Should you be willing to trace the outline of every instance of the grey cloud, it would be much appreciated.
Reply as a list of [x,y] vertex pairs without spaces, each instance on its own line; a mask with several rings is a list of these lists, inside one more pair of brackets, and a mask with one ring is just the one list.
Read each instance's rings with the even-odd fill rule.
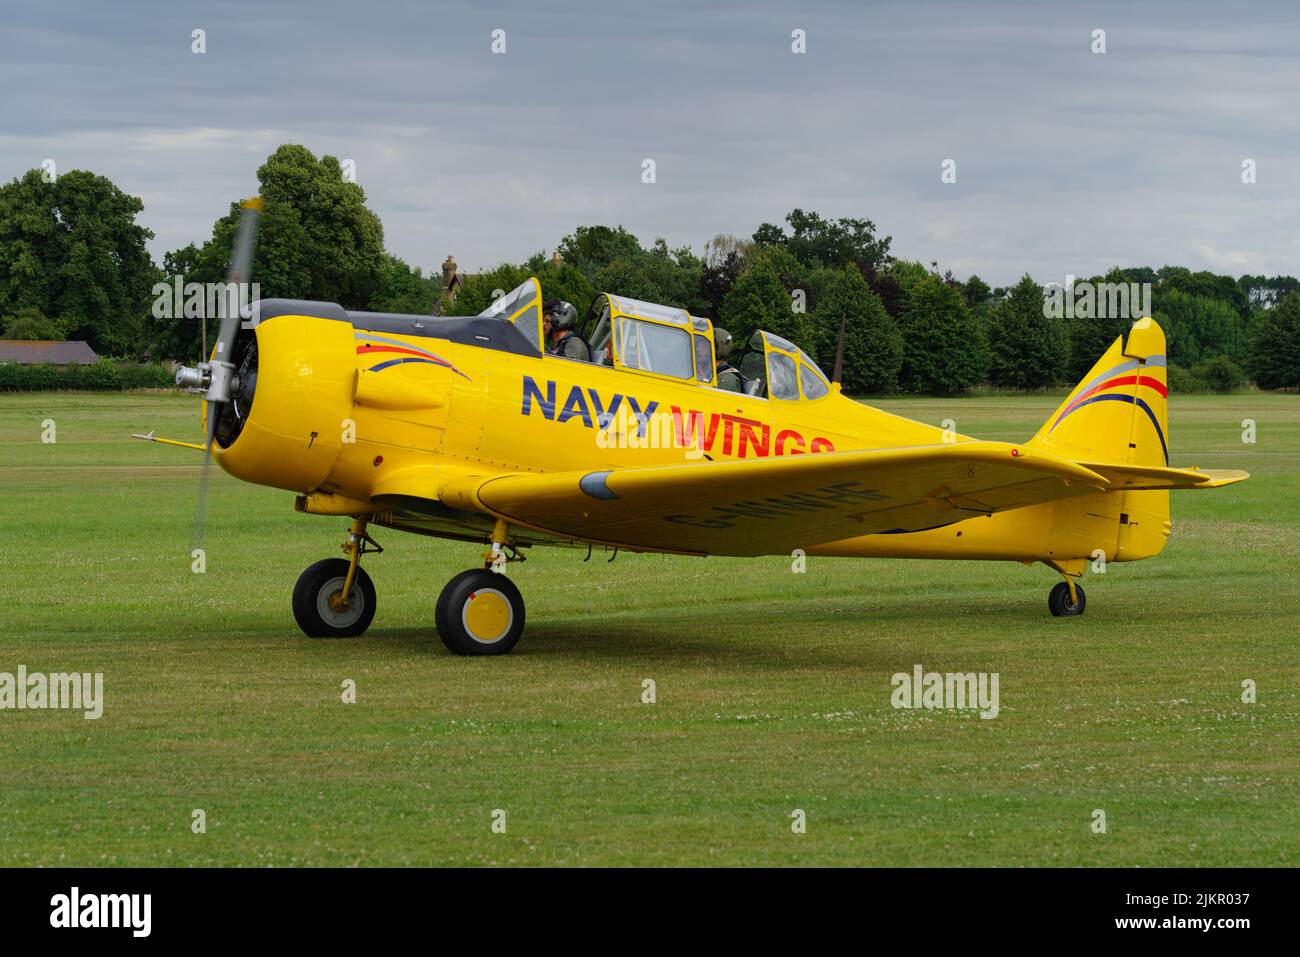
[[[6,9],[0,42],[0,176],[15,176],[45,159],[101,172],[144,200],[155,254],[203,238],[231,200],[255,190],[255,167],[281,141],[353,159],[393,252],[428,269],[450,253],[471,270],[548,249],[580,222],[623,223],[647,241],[657,236],[698,249],[716,232],[747,233],[796,206],[871,219],[894,239],[894,251],[1005,284],[1027,270],[1044,281],[1127,263],[1179,263],[1236,272],[1297,272],[1296,112],[1300,23],[1287,5],[943,3],[505,4],[178,2],[157,5],[57,2]],[[1087,49],[1092,28],[1106,29],[1109,53],[1097,57]],[[958,162],[958,184],[941,185],[938,164],[949,156]],[[489,32],[505,28],[510,53],[490,55]],[[1240,162],[1258,160],[1259,183],[1240,184]],[[790,30],[808,32],[808,54],[790,54]],[[207,55],[190,54],[190,30],[208,32]],[[640,183],[643,158],[656,159],[658,183]]]

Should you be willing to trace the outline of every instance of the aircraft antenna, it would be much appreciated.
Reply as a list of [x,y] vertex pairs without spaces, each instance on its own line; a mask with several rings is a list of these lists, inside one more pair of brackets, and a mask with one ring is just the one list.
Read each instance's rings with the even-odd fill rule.
[[837,340],[835,359],[834,363],[832,381],[837,386],[841,384],[846,327],[846,316],[842,312],[840,325]]

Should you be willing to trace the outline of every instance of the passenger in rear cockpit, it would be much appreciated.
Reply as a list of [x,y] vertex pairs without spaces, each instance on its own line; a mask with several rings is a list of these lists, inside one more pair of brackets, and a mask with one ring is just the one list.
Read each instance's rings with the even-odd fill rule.
[[588,362],[592,361],[589,344],[575,332],[577,320],[577,310],[565,300],[553,299],[543,304],[543,330],[547,343],[547,351],[551,354]]
[[728,362],[726,358],[732,350],[733,342],[731,334],[727,330],[717,327],[713,328],[716,362],[716,376],[718,388],[739,393],[743,391],[743,382],[738,370]]

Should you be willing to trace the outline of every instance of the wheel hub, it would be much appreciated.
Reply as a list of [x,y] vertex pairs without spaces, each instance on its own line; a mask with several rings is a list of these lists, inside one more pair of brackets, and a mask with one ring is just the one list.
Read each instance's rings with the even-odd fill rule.
[[513,621],[513,612],[509,601],[504,594],[494,588],[485,588],[471,593],[466,601],[463,612],[463,622],[467,631],[475,640],[485,644],[497,641],[508,632]]
[[317,608],[321,618],[337,628],[345,628],[355,623],[364,612],[364,598],[356,588],[345,603],[341,601],[345,578],[339,577],[327,581],[318,591]]

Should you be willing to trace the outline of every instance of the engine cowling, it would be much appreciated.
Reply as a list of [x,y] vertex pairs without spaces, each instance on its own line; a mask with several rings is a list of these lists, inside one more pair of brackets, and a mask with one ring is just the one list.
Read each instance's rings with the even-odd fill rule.
[[[236,382],[231,402],[221,406],[213,452],[222,469],[245,481],[304,493],[319,488],[334,467],[342,448],[347,421],[352,413],[356,374],[354,331],[350,322],[304,314],[280,314],[260,320],[251,331],[241,331],[234,357]],[[322,303],[322,308],[339,308]]]

